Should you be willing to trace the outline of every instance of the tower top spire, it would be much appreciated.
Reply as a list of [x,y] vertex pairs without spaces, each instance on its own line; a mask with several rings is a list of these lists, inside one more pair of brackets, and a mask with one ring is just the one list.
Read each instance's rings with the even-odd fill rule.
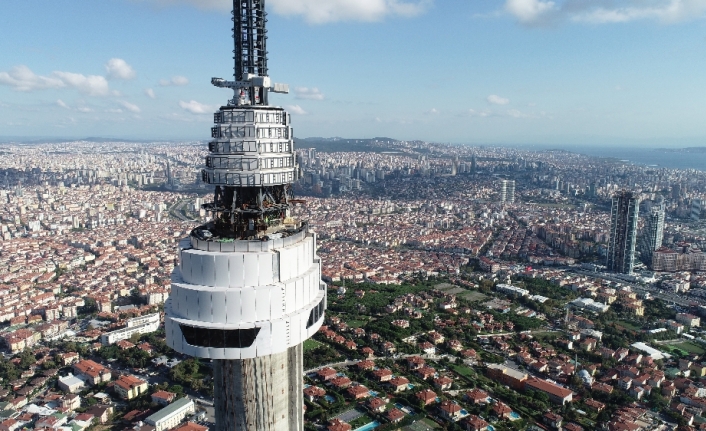
[[234,48],[234,81],[227,81],[221,78],[212,78],[212,85],[221,88],[229,88],[234,90],[234,98],[228,101],[228,106],[269,106],[268,95],[270,91],[285,94],[289,92],[288,84],[273,84],[268,74],[267,31],[266,27],[267,15],[265,8],[265,0],[234,0],[232,13]]

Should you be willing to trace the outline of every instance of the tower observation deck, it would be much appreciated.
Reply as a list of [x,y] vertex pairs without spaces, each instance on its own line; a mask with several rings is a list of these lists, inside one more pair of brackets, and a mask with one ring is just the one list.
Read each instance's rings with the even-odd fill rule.
[[212,215],[209,222],[195,229],[179,245],[179,264],[172,275],[172,292],[165,306],[165,326],[168,345],[179,352],[195,357],[214,360],[216,431],[260,430],[267,431],[303,430],[303,342],[317,332],[323,321],[326,304],[326,286],[321,281],[320,260],[316,254],[316,237],[305,221],[291,218],[292,184],[298,176],[289,114],[281,108],[269,105],[269,92],[288,93],[288,85],[272,83],[268,74],[265,0],[233,0],[233,25],[235,71],[233,82],[213,77],[212,85],[233,90],[233,98],[215,114],[208,154],[202,176],[204,181],[214,186],[214,200],[203,207]]

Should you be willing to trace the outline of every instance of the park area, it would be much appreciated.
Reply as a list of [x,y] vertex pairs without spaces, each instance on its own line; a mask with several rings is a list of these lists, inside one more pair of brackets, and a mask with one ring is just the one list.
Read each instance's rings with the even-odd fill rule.
[[686,342],[673,343],[663,346],[663,348],[672,354],[677,354],[680,356],[686,356],[690,354],[703,355],[706,351],[703,346],[702,346],[693,342],[684,341]]

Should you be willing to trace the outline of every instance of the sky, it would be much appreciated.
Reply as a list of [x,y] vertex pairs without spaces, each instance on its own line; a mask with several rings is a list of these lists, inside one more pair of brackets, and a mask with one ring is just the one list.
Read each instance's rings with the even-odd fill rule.
[[[267,0],[269,67],[273,81],[290,84],[291,94],[271,96],[271,102],[291,112],[296,137],[391,138],[467,144],[539,145],[706,146],[706,0]],[[34,137],[71,138],[100,137],[133,139],[208,140],[213,113],[231,97],[228,91],[210,86],[211,77],[231,78],[233,65],[229,0],[36,0],[4,3],[0,8],[0,137]]]

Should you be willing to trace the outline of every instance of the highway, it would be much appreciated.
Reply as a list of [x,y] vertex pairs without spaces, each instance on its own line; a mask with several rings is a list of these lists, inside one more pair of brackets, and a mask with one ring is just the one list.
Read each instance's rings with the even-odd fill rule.
[[694,297],[688,297],[687,295],[668,292],[652,287],[635,284],[616,277],[612,277],[610,274],[585,271],[575,268],[567,267],[566,269],[578,274],[594,278],[598,278],[615,282],[631,287],[634,291],[651,293],[651,295],[664,301],[685,307],[689,307],[694,303],[701,305],[705,305],[706,303],[703,299]]

